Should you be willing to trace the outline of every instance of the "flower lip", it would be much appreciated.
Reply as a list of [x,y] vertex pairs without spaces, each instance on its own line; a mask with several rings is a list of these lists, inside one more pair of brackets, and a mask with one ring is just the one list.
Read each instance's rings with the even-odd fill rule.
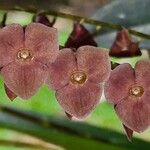
[[87,76],[85,72],[81,71],[75,71],[77,72],[73,72],[70,77],[70,81],[74,84],[84,84],[87,80]]
[[23,60],[32,59],[33,58],[31,53],[30,50],[26,49],[24,49],[20,50],[17,54],[17,58]]
[[144,88],[140,86],[134,86],[129,89],[129,93],[131,96],[140,97],[142,96],[144,92]]

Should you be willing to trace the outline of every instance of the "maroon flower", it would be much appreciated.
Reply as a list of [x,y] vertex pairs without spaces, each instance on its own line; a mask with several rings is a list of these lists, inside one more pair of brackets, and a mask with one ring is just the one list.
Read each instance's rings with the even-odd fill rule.
[[132,68],[130,64],[124,64],[120,65],[113,70],[108,80],[105,85],[105,93],[106,99],[110,102],[115,105],[115,109],[117,114],[125,126],[126,126],[130,129],[137,132],[141,132],[145,130],[150,124],[150,61],[148,60],[141,60],[135,65],[135,69]]
[[110,70],[109,56],[107,51],[103,49],[94,47],[92,46],[82,46],[75,52],[68,48],[64,49],[61,50],[55,62],[51,64],[49,71],[48,85],[54,89],[56,90],[56,96],[58,101],[65,111],[72,116],[78,118],[82,118],[88,115],[95,107],[98,103],[100,99],[102,92],[102,82],[106,80],[108,78]]
[[38,13],[40,14],[36,14],[33,18],[33,22],[40,23],[50,27],[53,27],[56,21],[56,18],[55,18],[51,21],[49,20],[47,16],[43,13]]
[[139,47],[139,43],[137,42],[133,42],[131,38],[127,29],[123,29],[122,31],[118,32],[115,40],[112,46],[109,55],[110,53],[110,56],[120,57],[124,57],[137,56],[142,54]]
[[25,28],[25,31],[20,25],[16,24],[9,25],[5,27],[0,30],[0,63],[1,73],[4,79],[4,81],[7,87],[14,93],[24,99],[27,99],[34,95],[39,88],[44,82],[46,78],[46,64],[55,60],[59,47],[58,48],[57,37],[57,33],[55,29],[46,26],[38,23],[32,23]]
[[71,33],[66,43],[65,42],[65,47],[68,48],[74,48],[78,49],[80,46],[89,45],[93,46],[97,46],[97,44],[94,40],[93,35],[81,24],[77,22],[75,23],[74,24],[73,31]]

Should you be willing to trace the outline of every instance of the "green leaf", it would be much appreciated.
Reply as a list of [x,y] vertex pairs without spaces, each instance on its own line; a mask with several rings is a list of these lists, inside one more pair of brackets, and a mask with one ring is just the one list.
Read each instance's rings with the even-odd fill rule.
[[42,115],[43,114],[33,112],[21,111],[16,109],[3,106],[1,106],[0,119],[0,126],[6,128],[12,129],[21,132],[29,134],[33,136],[35,136],[44,140],[62,147],[63,148],[69,150],[88,149],[96,150],[100,148],[103,149],[119,150],[132,149],[142,149],[148,150],[150,145],[150,143],[147,142],[142,140],[136,139],[133,140],[133,143],[131,143],[127,140],[125,136],[119,133],[106,129],[95,127],[81,122],[77,122],[66,120],[62,118],[55,117]]

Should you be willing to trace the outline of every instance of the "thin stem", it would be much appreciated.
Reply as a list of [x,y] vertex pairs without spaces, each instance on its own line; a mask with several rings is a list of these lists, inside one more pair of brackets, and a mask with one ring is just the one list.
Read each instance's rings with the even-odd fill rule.
[[[83,17],[79,16],[66,13],[56,11],[48,10],[49,11],[44,11],[45,14],[54,16],[59,17],[65,18],[76,21],[80,21],[83,20],[83,22],[89,24],[97,26],[101,26],[102,28],[106,28],[119,31],[120,30],[124,28],[124,27],[118,24],[116,24],[108,22],[101,21],[85,17]],[[150,39],[150,35],[148,34],[143,33],[130,29],[128,29],[129,33],[131,33],[131,34],[142,38],[149,39]],[[36,13],[39,11],[36,9],[31,9],[18,7],[16,8],[9,8],[9,10],[26,11],[32,13]],[[0,6],[0,9],[4,10],[8,10],[7,8],[4,8]]]

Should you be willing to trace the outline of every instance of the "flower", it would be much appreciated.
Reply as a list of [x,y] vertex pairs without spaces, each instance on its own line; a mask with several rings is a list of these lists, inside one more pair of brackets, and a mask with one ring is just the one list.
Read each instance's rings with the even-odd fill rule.
[[135,68],[133,69],[130,64],[126,63],[118,66],[112,71],[110,76],[108,80],[105,85],[105,89],[104,92],[107,100],[114,105],[115,105],[115,109],[117,114],[125,126],[126,126],[132,130],[137,132],[141,132],[143,131],[149,126],[150,122],[150,61],[148,60],[140,60],[140,61],[136,63]]
[[33,16],[33,22],[40,23],[50,27],[53,27],[56,21],[56,18],[55,17],[50,21],[47,16],[43,13],[39,13]]
[[74,48],[78,49],[81,46],[89,45],[93,46],[97,46],[97,44],[94,40],[94,38],[92,34],[81,24],[77,22],[75,22],[74,25],[73,30],[70,35],[68,39],[65,44],[65,47],[68,48]]
[[22,26],[21,26],[17,24],[12,24],[5,27],[0,30],[0,61],[1,75],[3,76],[6,86],[14,93],[24,99],[27,99],[34,95],[39,88],[45,81],[47,72],[46,69],[46,64],[54,61],[57,55],[59,48],[57,40],[57,34],[56,29],[48,27],[39,23],[32,23],[26,27],[24,30]]
[[132,41],[132,40],[127,29],[123,29],[122,31],[118,32],[115,40],[110,50],[110,56],[120,57],[124,57],[137,56],[142,54],[139,47],[139,43],[137,42]]
[[74,52],[70,49],[68,48],[62,49],[59,53],[57,58],[54,63],[51,64],[49,68],[49,77],[47,82],[48,84],[51,88],[56,90],[56,97],[59,103],[63,108],[67,114],[69,114],[74,117],[79,118],[83,118],[87,116],[95,107],[98,103],[100,99],[102,92],[102,82],[106,80],[108,78],[110,70],[110,65],[108,52],[104,49],[98,48],[91,46],[83,46],[79,48],[78,48],[76,52]]

